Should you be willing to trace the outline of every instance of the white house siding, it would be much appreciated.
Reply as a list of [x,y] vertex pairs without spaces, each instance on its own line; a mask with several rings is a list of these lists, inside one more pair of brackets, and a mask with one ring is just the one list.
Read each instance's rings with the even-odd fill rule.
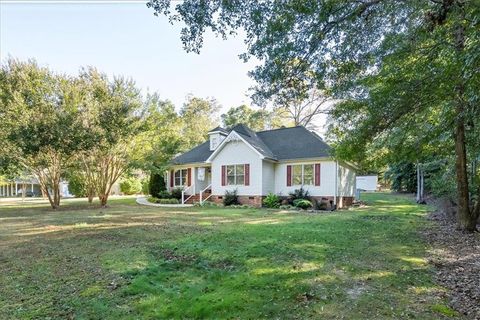
[[275,164],[269,161],[264,160],[263,163],[263,170],[262,175],[263,173],[262,190],[262,195],[267,195],[270,193],[275,193]]
[[195,189],[196,193],[200,192],[201,191],[207,187],[210,183],[210,175],[211,175],[209,167],[204,167],[205,169],[205,176],[203,181],[200,181],[198,178],[198,171],[200,167],[195,167],[197,168],[192,168],[192,177],[195,177],[195,182],[194,180],[195,185]]
[[351,197],[355,196],[356,186],[356,176],[355,171],[347,167],[348,166],[339,165],[339,196],[342,196]]
[[314,185],[303,186],[305,190],[308,190],[311,196],[335,196],[335,161],[293,161],[291,162],[286,162],[280,163],[275,166],[275,193],[283,196],[287,196],[291,192],[302,187],[298,185],[287,186],[287,165],[304,164],[311,164],[320,163],[321,168],[320,181],[320,186],[312,186]]
[[[239,195],[253,196],[262,194],[262,160],[259,155],[242,141],[230,141],[224,145],[223,149],[212,159],[212,194],[217,195],[224,195],[225,191],[237,189]],[[223,186],[221,184],[221,165],[233,165],[235,164],[250,164],[250,181],[249,186],[238,185],[238,186],[229,185]]]

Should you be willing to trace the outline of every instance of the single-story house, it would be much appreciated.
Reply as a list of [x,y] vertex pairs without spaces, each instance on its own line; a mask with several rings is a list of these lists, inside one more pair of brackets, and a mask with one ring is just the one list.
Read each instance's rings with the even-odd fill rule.
[[355,169],[353,165],[335,160],[330,153],[330,147],[315,133],[302,126],[255,132],[241,123],[228,130],[218,127],[208,132],[209,140],[174,158],[167,173],[167,184],[169,189],[182,188],[184,192],[183,203],[208,200],[219,203],[223,201],[223,197],[226,191],[231,191],[236,189],[241,203],[261,207],[263,198],[270,193],[285,196],[302,187],[307,190],[312,198],[336,205],[339,208],[351,205],[355,195]]
[[[23,179],[19,178],[8,181],[0,185],[0,197],[22,197],[23,187],[25,187],[26,196],[33,197],[38,197],[42,196],[42,193],[40,185],[37,179],[30,177],[31,178]],[[60,193],[61,197],[71,197],[68,187],[68,181],[60,181]]]

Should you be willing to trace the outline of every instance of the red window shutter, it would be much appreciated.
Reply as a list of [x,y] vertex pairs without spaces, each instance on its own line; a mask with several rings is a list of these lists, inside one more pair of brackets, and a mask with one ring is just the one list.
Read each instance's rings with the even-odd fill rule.
[[174,186],[174,170],[171,170],[170,175],[170,187],[173,188]]
[[244,167],[245,186],[249,186],[250,178],[250,168],[249,164],[245,164]]
[[316,164],[315,165],[315,186],[320,186],[320,164],[318,163]]
[[287,165],[287,186],[291,186],[292,184],[292,167],[291,165]]
[[221,185],[224,186],[225,186],[226,167],[223,165],[222,164],[221,171]]
[[187,186],[191,186],[192,184],[191,168],[188,168],[187,171]]

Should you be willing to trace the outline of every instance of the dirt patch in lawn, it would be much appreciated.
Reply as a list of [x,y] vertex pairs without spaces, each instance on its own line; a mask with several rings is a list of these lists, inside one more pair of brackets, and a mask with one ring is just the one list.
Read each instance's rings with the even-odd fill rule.
[[445,217],[444,213],[438,212],[434,212],[429,215],[429,219],[434,221],[434,226],[425,230],[425,237],[432,247],[431,253],[429,259],[436,269],[436,280],[443,286],[449,289],[447,296],[450,302],[451,307],[468,318],[473,319],[480,319],[480,233],[470,234],[465,233],[456,230],[455,223]]

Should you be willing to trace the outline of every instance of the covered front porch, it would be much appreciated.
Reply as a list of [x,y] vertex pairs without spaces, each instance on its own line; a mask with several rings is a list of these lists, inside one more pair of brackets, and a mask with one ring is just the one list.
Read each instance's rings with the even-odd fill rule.
[[41,191],[40,186],[37,181],[38,180],[32,179],[26,180],[28,181],[22,180],[15,180],[7,181],[1,184],[0,185],[0,197],[18,197],[22,196],[23,192],[25,192],[25,196],[32,197],[36,197],[41,196]]
[[195,202],[199,202],[202,203],[210,198],[212,193],[211,190],[211,165],[202,164],[200,165],[189,165],[174,167],[167,172],[168,192],[178,188],[182,190],[181,204],[191,204]]

